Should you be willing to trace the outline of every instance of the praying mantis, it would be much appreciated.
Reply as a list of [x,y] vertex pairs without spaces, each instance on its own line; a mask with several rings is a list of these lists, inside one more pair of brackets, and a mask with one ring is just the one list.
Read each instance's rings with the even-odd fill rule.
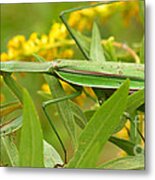
[[[106,61],[103,57],[103,49],[100,43],[96,44],[94,39],[100,40],[100,36],[97,30],[96,24],[94,23],[92,36],[92,40],[89,44],[91,53],[89,54],[85,51],[81,44],[79,40],[76,36],[73,30],[69,26],[65,18],[66,14],[74,11],[83,9],[90,8],[104,4],[104,2],[83,7],[77,8],[71,10],[67,10],[61,13],[60,17],[72,37],[75,41],[79,48],[83,54],[86,60],[70,60],[58,59],[47,63],[44,59],[37,55],[34,55],[39,62],[23,62],[15,61],[1,62],[0,70],[0,74],[3,76],[4,80],[10,89],[14,92],[22,103],[22,97],[20,89],[21,89],[11,77],[10,75],[13,73],[18,73],[22,72],[29,73],[40,73],[46,76],[45,78],[49,83],[51,76],[55,82],[55,84],[58,78],[68,83],[75,89],[75,93],[68,95],[63,95],[58,98],[55,94],[55,99],[49,100],[43,103],[43,109],[48,120],[59,140],[65,155],[65,164],[66,162],[66,150],[60,136],[50,118],[48,113],[46,109],[49,105],[54,103],[65,102],[70,99],[74,98],[80,95],[82,91],[82,87],[92,87],[99,100],[100,104],[102,103],[101,98],[106,91],[110,90],[114,91],[114,90],[119,88],[122,83],[127,79],[131,80],[130,81],[130,92],[138,91],[144,88],[144,64],[129,63]],[[61,103],[59,106],[61,112],[62,110]],[[72,139],[74,139],[73,135],[70,133]],[[71,115],[67,115],[66,114],[67,118]],[[113,1],[109,3],[114,3]],[[67,130],[70,132],[70,129]],[[67,121],[64,122],[67,123]]]

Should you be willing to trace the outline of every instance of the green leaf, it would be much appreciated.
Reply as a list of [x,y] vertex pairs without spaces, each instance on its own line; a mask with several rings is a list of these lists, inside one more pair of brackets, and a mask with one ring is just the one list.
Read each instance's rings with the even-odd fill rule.
[[29,167],[44,167],[43,164],[43,136],[41,126],[39,120],[39,118],[34,105],[30,96],[26,89],[23,89],[23,100],[24,104],[23,111],[23,123],[21,132],[20,143],[20,149],[19,153],[20,161],[20,166]]
[[130,141],[128,141],[124,139],[118,138],[113,136],[112,135],[109,139],[110,142],[116,145],[123,150],[129,155],[135,155],[134,152],[134,148],[136,145],[136,144]]
[[[134,148],[136,145],[136,144],[130,141],[128,141],[124,139],[118,138],[114,136],[111,136],[109,139],[109,141],[117,146],[123,150],[129,155],[135,155],[134,152]],[[87,118],[88,122],[89,121],[95,112],[94,110],[89,110],[91,111],[86,111],[85,114]],[[116,133],[116,128],[117,130],[120,129],[121,129],[122,125],[122,119],[118,126],[117,128],[116,127],[113,133]]]
[[[140,90],[136,92],[129,96],[128,97],[127,105],[126,110],[126,112],[131,113],[144,103],[144,90]],[[109,139],[109,141],[117,146],[123,150],[130,155],[134,155],[134,147],[137,145],[133,142],[129,141],[119,138],[112,136]],[[122,116],[119,124],[115,129],[113,133],[116,133],[121,130],[124,126],[127,120],[126,117]],[[85,115],[87,119],[87,121],[89,121],[95,112],[94,110],[90,110],[85,112]],[[134,135],[135,133],[135,127],[134,129]]]
[[98,157],[103,147],[113,132],[115,128],[119,124],[120,120],[120,116],[122,115],[124,111],[126,106],[129,87],[129,80],[126,80],[124,84],[104,103],[102,105],[95,113],[91,119],[88,123],[85,128],[81,134],[78,143],[79,141],[78,147],[75,154],[71,160],[70,161],[67,167],[72,168],[94,168],[98,159]]
[[46,168],[52,168],[56,166],[54,165],[63,165],[64,163],[61,158],[57,151],[55,150],[53,146],[44,140],[43,142],[44,146],[44,164]]
[[21,128],[22,124],[22,116],[20,116],[15,119],[14,120],[2,125],[0,129],[0,136],[5,136],[14,132]]
[[1,146],[0,148],[1,152],[0,156],[0,160],[4,166],[5,165],[15,167],[19,165],[19,156],[17,148],[13,141],[11,137],[7,136],[3,137],[1,137],[0,142],[1,142]]
[[144,155],[139,155],[137,156],[129,156],[112,160],[99,166],[98,168],[105,169],[110,169],[125,170],[129,170],[144,169],[145,165],[144,167]]
[[[120,122],[118,126],[119,127],[116,127],[113,133],[116,133],[121,130],[124,126],[127,120],[126,117],[122,116],[120,120]],[[89,121],[95,112],[95,110],[87,110],[89,111],[85,111],[85,115],[87,119],[87,121]],[[102,94],[103,94],[103,93],[102,92]]]
[[96,61],[97,63],[97,61],[101,62],[106,61],[104,54],[103,48],[101,44],[101,39],[100,35],[99,30],[96,23],[94,23],[93,26],[92,34],[92,38],[90,48],[90,57],[92,61]]

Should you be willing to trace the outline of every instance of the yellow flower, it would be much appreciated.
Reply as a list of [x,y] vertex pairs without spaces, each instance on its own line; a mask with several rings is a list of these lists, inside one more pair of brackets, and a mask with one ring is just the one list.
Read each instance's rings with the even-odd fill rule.
[[6,53],[2,53],[0,56],[0,60],[3,61],[8,61],[9,59],[8,54]]
[[16,59],[14,58],[18,57],[19,53],[20,52],[15,49],[10,47],[8,50],[8,56],[9,60]]
[[86,16],[90,18],[93,18],[95,15],[95,13],[93,9],[89,8],[87,9],[85,9],[81,10],[81,15]]
[[41,36],[41,44],[46,45],[48,42],[48,36],[44,34]]
[[109,10],[108,6],[110,5],[105,5],[107,4],[99,6],[98,6],[94,8],[95,11],[100,14],[103,14],[104,16],[108,14],[106,13],[110,13],[108,12]]
[[50,61],[59,57],[58,50],[57,48],[53,48],[50,50],[46,51],[46,53],[45,57],[47,61]]
[[45,92],[49,94],[51,94],[49,86],[46,82],[45,84],[42,85],[41,89]]
[[66,49],[61,53],[60,57],[61,55],[61,58],[69,58],[73,57],[74,51],[71,49]]
[[65,38],[67,34],[67,31],[65,25],[61,23],[54,23],[51,28],[50,32],[49,33],[49,42],[52,43],[56,41],[56,40],[60,40],[61,38],[61,40]]
[[75,11],[77,12],[74,12],[70,14],[68,22],[71,27],[75,27],[77,24],[78,23],[80,22],[81,18],[81,16],[80,11]]
[[30,36],[30,38],[29,39],[33,41],[33,42],[38,41],[38,34],[35,32],[33,32]]
[[81,22],[77,25],[77,29],[81,32],[85,29],[86,31],[86,29],[90,29],[92,25],[92,21],[91,20],[88,24],[88,19],[84,18],[83,18],[79,21]]
[[18,35],[14,37],[8,42],[8,48],[16,48],[14,49],[20,48],[25,41],[25,37],[22,35]]

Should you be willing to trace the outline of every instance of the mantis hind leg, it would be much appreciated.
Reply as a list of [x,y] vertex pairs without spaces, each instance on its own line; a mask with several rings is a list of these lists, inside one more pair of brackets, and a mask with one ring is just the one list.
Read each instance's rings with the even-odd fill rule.
[[[68,95],[58,98],[50,100],[43,102],[42,106],[43,110],[45,113],[45,115],[48,121],[57,137],[59,141],[61,146],[64,153],[64,162],[66,165],[67,161],[67,152],[64,144],[61,138],[61,137],[58,132],[54,124],[51,119],[49,114],[47,110],[47,107],[51,105],[52,104],[56,103],[70,99],[74,98],[80,95],[81,93],[81,91],[78,91],[72,94]],[[63,166],[61,165],[56,165],[56,167],[59,166]]]

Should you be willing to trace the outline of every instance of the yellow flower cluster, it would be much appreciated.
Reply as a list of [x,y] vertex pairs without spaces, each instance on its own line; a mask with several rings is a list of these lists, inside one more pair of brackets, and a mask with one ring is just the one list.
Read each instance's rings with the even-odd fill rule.
[[62,47],[65,40],[67,37],[67,31],[65,27],[62,23],[54,23],[52,26],[50,31],[48,35],[44,34],[43,34],[40,36],[35,32],[31,34],[28,40],[22,35],[18,35],[12,38],[8,43],[8,52],[6,53],[2,53],[1,56],[1,61],[6,61],[14,59],[19,60],[24,60],[29,59],[27,60],[32,60],[32,57],[31,57],[33,53],[37,53],[45,58],[45,59],[50,60],[54,59],[55,58],[70,58],[72,57],[74,53],[72,49],[68,48],[65,48],[65,50],[58,50],[58,47],[61,47],[62,44]]
[[99,17],[101,19],[108,19],[106,18],[113,13],[110,11],[109,10],[113,7],[115,7],[111,4],[112,5],[105,5],[107,4],[99,6],[98,6],[91,8],[79,10],[72,13],[71,14],[69,19],[68,22],[71,27],[75,27],[76,28],[80,31],[86,30],[87,28],[87,30],[91,29],[92,25],[93,22],[96,17]]
[[[98,6],[90,8],[77,11],[76,11],[72,13],[71,14],[69,19],[68,22],[70,26],[76,28],[80,31],[86,30],[90,30],[92,27],[93,22],[96,17],[98,17],[101,22],[101,23],[105,23],[108,19],[111,16],[115,13],[118,12],[122,12],[122,15],[124,19],[124,23],[127,25],[133,16],[138,18],[139,8],[138,0],[136,3],[136,1],[132,2],[132,1],[130,2],[118,2],[109,4],[105,4]],[[127,3],[129,4],[126,4]]]

